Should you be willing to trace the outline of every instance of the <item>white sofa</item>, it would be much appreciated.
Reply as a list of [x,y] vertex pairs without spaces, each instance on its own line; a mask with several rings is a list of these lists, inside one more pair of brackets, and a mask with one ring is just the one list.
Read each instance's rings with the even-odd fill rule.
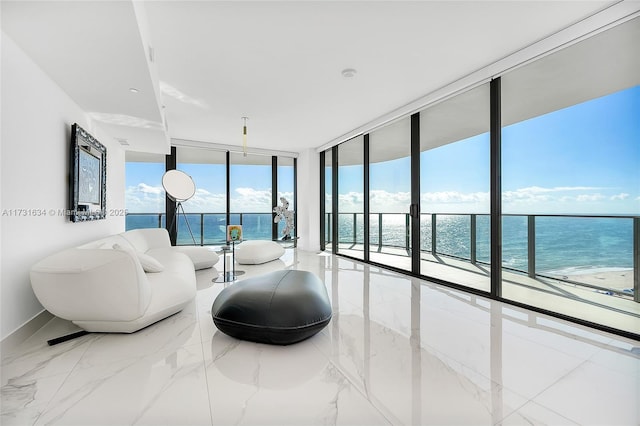
[[[189,256],[170,244],[169,236],[165,228],[134,230],[111,236],[54,254],[42,260],[32,267],[30,275],[33,289],[40,303],[54,315],[71,321],[82,329],[92,332],[113,332],[132,333],[180,311],[196,296],[196,280],[193,263]],[[209,258],[217,262],[217,255],[211,251]],[[157,272],[145,272],[143,264],[147,270]]]

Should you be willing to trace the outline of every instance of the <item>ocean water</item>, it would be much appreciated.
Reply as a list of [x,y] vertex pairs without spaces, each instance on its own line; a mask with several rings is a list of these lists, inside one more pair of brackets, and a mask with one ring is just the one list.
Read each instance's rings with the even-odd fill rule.
[[[609,270],[633,269],[633,220],[628,218],[544,217],[536,217],[536,272],[568,275]],[[471,233],[470,215],[438,215],[436,221],[436,253],[470,259],[471,251],[470,231]],[[503,266],[527,272],[528,259],[527,238],[527,216],[503,216]],[[204,244],[221,244],[226,238],[225,214],[186,214],[197,244],[200,244],[201,227]],[[382,219],[382,245],[406,247],[406,216],[402,214],[383,214]],[[272,214],[242,214],[243,239],[271,239]],[[354,242],[362,244],[364,239],[363,214],[355,214],[355,239],[354,237],[354,214],[340,214],[339,219],[339,241],[346,243]],[[478,261],[490,263],[490,224],[488,215],[478,215],[476,225],[476,253]],[[158,226],[158,216],[129,214],[126,219],[126,230]],[[421,250],[432,251],[432,224],[430,215],[423,215],[421,222]],[[372,247],[379,244],[379,215],[371,214],[370,243]],[[179,215],[179,224],[178,244],[193,244],[183,217]],[[231,224],[240,224],[240,214],[231,214]],[[279,226],[279,236],[283,227],[282,222]],[[160,223],[164,227],[164,215]]]

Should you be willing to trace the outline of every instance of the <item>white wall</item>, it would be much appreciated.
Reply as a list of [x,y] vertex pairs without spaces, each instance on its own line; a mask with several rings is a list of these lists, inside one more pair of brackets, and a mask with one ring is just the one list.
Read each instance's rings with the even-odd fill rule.
[[297,165],[297,193],[298,197],[297,204],[298,211],[297,216],[297,233],[300,237],[298,243],[298,247],[304,250],[315,251],[320,250],[320,199],[319,188],[320,184],[319,175],[319,155],[315,149],[309,149],[300,153]]
[[[111,215],[105,220],[82,223],[70,223],[66,217],[48,213],[52,209],[56,211],[67,208],[68,192],[68,157],[71,125],[76,122],[107,147],[107,210],[124,208],[124,153],[116,142],[89,121],[87,114],[54,83],[6,34],[2,33],[1,60],[1,149],[0,153],[1,171],[1,258],[0,288],[1,338],[2,340],[43,310],[32,291],[29,278],[29,268],[40,259],[62,248],[69,247],[107,235],[124,231],[124,217]],[[48,214],[42,216],[16,216],[15,209],[44,209]]]

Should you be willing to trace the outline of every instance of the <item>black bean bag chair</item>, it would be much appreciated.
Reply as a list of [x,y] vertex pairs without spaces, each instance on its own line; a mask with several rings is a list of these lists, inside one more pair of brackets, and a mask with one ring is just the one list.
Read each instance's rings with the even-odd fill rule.
[[223,290],[214,301],[211,312],[213,320],[218,329],[228,335],[239,339],[269,344],[286,345],[302,341],[316,334],[330,322],[332,315],[331,305],[323,282],[311,272],[294,270],[281,270],[244,280],[231,285]]

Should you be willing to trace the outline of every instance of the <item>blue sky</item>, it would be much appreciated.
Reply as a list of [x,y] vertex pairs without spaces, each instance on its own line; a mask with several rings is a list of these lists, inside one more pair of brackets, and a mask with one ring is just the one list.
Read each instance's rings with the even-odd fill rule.
[[[525,213],[640,214],[640,85],[632,88],[514,124],[503,129],[502,162],[503,212],[508,213]],[[423,212],[460,213],[489,213],[489,135],[483,134],[421,153],[421,196]],[[407,212],[410,198],[409,157],[371,165],[371,212]],[[232,212],[258,212],[271,210],[271,179],[270,166],[235,165],[231,171]],[[129,163],[127,167],[127,207],[131,212],[164,211],[164,199],[160,180],[165,164]],[[184,205],[187,211],[223,212],[226,204],[224,166],[186,164],[178,166],[193,177],[197,188],[196,196]],[[362,180],[363,166],[340,166],[340,210],[346,212],[363,212]],[[293,191],[293,167],[280,167],[279,185],[290,199]]]
[[640,214],[640,85],[632,88],[586,102],[506,127],[503,131],[503,171],[503,200],[507,196],[509,210],[517,212],[523,208],[552,213],[585,213]]
[[[640,85],[632,88],[540,116],[503,128],[502,167],[503,210],[506,213],[627,214],[640,214]],[[423,212],[458,213],[489,213],[489,135],[486,133],[421,153],[421,196]],[[407,212],[410,196],[409,157],[381,163],[372,164],[370,182],[372,212]],[[347,212],[362,212],[362,166],[345,166],[340,168],[340,210]]]
[[164,197],[164,191],[162,187],[161,181],[165,168],[164,162],[160,163],[149,163],[137,162],[135,163],[127,163],[126,168],[126,176],[125,183],[126,187],[125,198],[125,206],[128,211],[138,213],[143,212],[148,213],[165,212]]

